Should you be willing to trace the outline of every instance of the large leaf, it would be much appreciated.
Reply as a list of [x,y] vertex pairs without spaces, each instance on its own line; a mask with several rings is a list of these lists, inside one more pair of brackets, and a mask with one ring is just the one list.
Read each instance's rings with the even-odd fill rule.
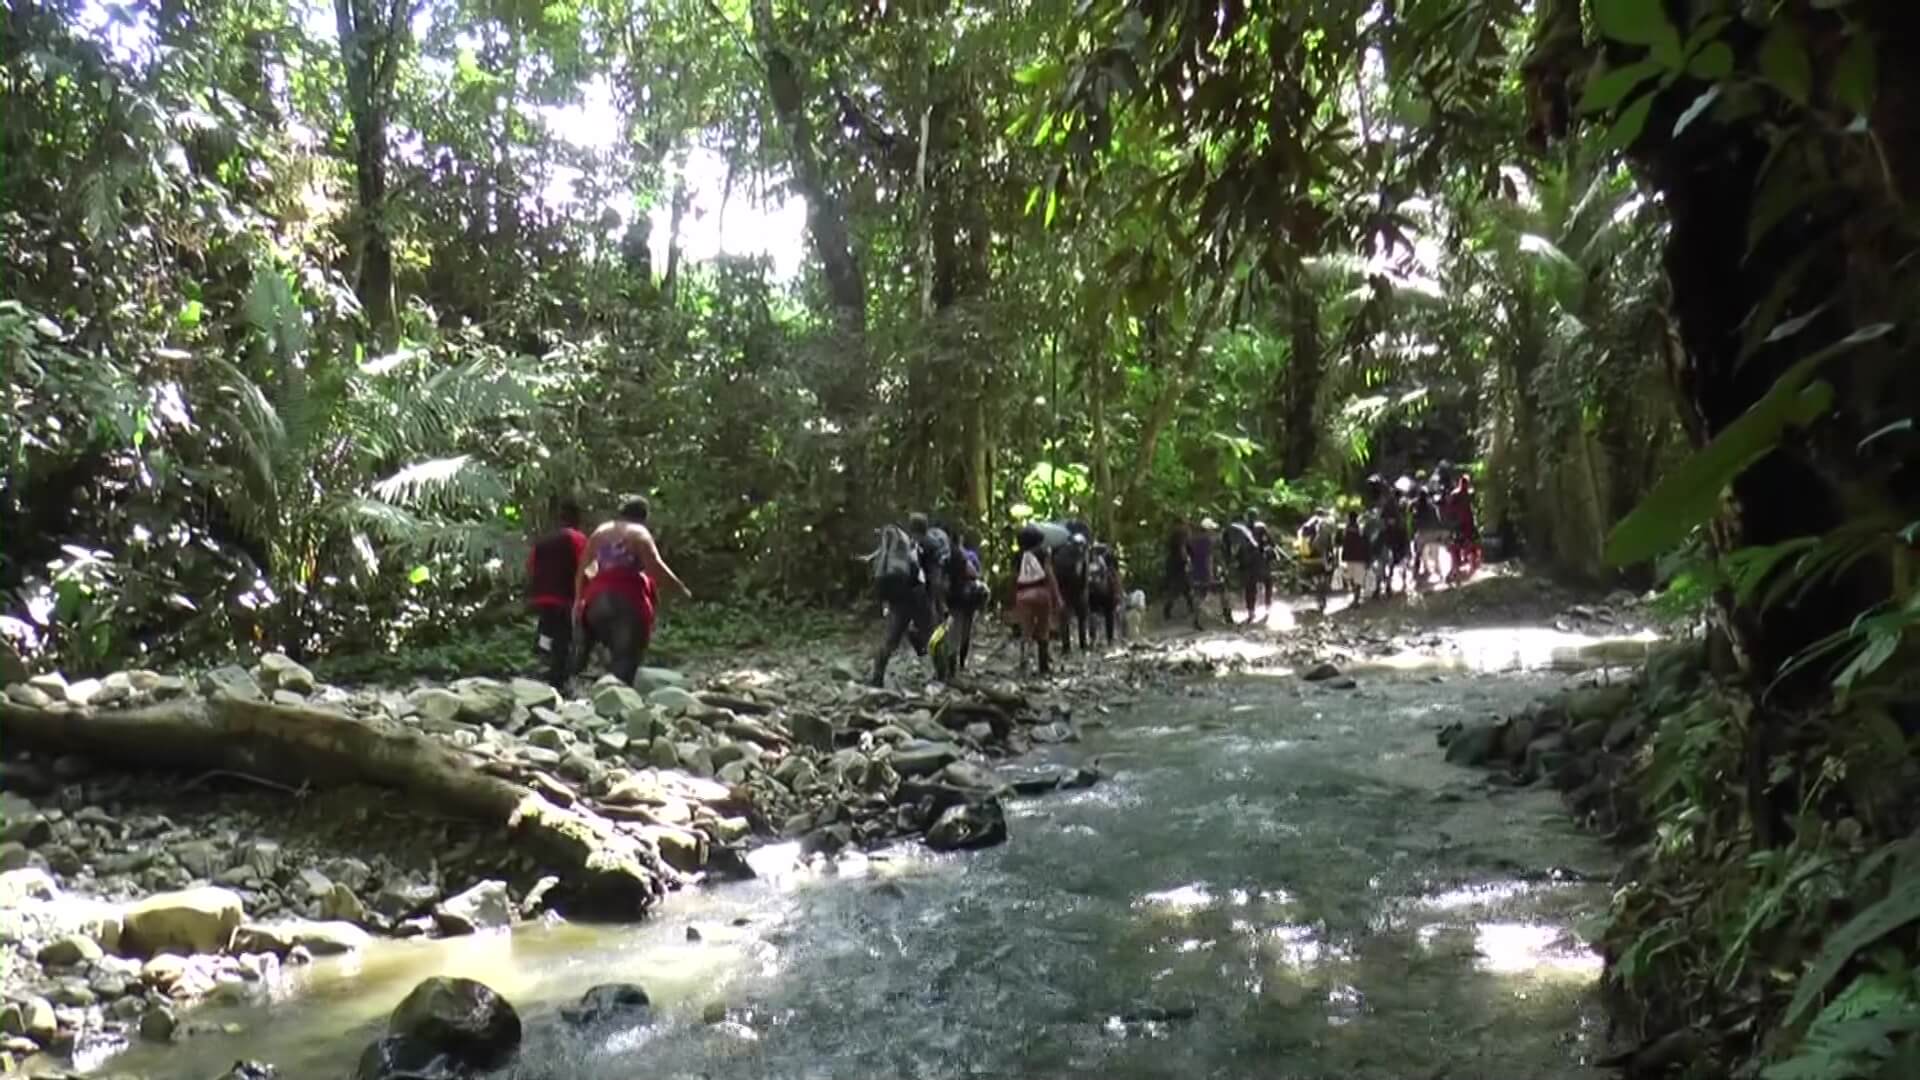
[[1760,68],[1764,76],[1783,93],[1795,102],[1803,106],[1809,103],[1812,79],[1812,66],[1804,44],[1795,25],[1785,17],[1778,19],[1762,44],[1759,59]]
[[1610,69],[1586,82],[1579,107],[1582,113],[1598,113],[1611,109],[1620,103],[1638,86],[1661,71],[1661,65],[1651,60],[1644,61]]
[[1619,41],[1637,45],[1653,46],[1667,39],[1672,39],[1677,49],[1679,33],[1667,17],[1663,0],[1593,0],[1593,12],[1596,24],[1604,36]]
[[1874,324],[1804,359],[1779,378],[1765,396],[1675,470],[1664,477],[1630,514],[1614,527],[1605,551],[1610,564],[1621,566],[1650,559],[1681,541],[1692,529],[1714,515],[1722,489],[1761,456],[1772,449],[1788,426],[1805,426],[1831,407],[1832,388],[1824,383],[1806,385],[1818,364],[1845,350],[1890,332],[1891,324]]
[[1859,913],[1828,937],[1813,965],[1799,982],[1783,1019],[1784,1026],[1794,1027],[1801,1023],[1834,978],[1854,955],[1894,930],[1920,918],[1920,874],[1910,874],[1896,878],[1888,895]]

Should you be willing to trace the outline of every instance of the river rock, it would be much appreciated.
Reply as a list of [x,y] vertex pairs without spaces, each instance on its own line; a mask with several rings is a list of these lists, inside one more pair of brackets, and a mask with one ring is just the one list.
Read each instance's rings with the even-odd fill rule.
[[693,693],[679,686],[663,686],[650,693],[647,697],[647,704],[671,716],[685,715],[691,712],[696,712],[707,708]]
[[887,760],[893,770],[903,777],[915,777],[935,774],[961,757],[958,750],[952,743],[913,740],[897,746]]
[[1320,661],[1300,676],[1306,681],[1318,682],[1335,679],[1341,676],[1341,669],[1330,663]]
[[1522,759],[1522,775],[1531,778],[1551,775],[1561,767],[1569,756],[1566,735],[1559,732],[1550,732],[1537,738],[1527,746]]
[[71,966],[100,959],[104,952],[100,944],[91,937],[81,934],[68,934],[49,943],[40,949],[36,955],[37,962],[47,966]]
[[37,995],[29,995],[9,1004],[5,1010],[0,1010],[0,1029],[4,1029],[6,1033],[26,1037],[44,1046],[52,1043],[58,1034],[58,1023],[53,1004],[45,998]]
[[64,703],[67,699],[67,681],[61,672],[47,672],[29,677],[24,684],[44,694],[54,702]]
[[234,951],[248,953],[270,953],[277,956],[287,955],[297,948],[304,948],[314,956],[336,955],[365,948],[372,940],[368,933],[352,923],[343,921],[282,920],[273,922],[244,924],[235,934]]
[[40,688],[27,683],[16,683],[6,687],[5,695],[8,700],[18,705],[35,709],[45,709],[53,705],[56,699]]
[[200,688],[202,693],[211,698],[260,702],[265,699],[261,689],[247,670],[235,665],[225,665],[206,672],[200,678]]
[[669,687],[685,689],[688,685],[688,679],[681,673],[671,669],[647,667],[641,667],[637,671],[633,680],[633,686],[640,693],[650,695],[655,691]]
[[269,653],[260,657],[257,670],[259,682],[263,687],[304,695],[312,694],[318,686],[315,678],[308,669],[281,653]]
[[444,725],[458,722],[462,709],[462,700],[459,695],[443,688],[430,687],[416,690],[409,694],[407,700],[413,711],[426,723]]
[[1575,724],[1594,721],[1605,723],[1610,722],[1632,705],[1634,693],[1633,686],[1625,684],[1618,684],[1613,686],[1591,687],[1572,692],[1566,699],[1566,711]]
[[998,799],[989,798],[950,806],[940,814],[926,832],[925,843],[934,850],[954,850],[984,847],[1004,842],[1007,838],[1007,829],[1003,807]]
[[320,910],[323,919],[352,923],[363,923],[368,919],[366,908],[354,891],[343,884],[336,882],[328,893],[321,899]]
[[1447,744],[1445,757],[1448,762],[1461,766],[1472,767],[1483,765],[1491,759],[1499,746],[1502,730],[1502,725],[1482,723],[1465,727],[1454,733]]
[[310,898],[321,899],[331,893],[334,883],[320,870],[309,867],[301,870],[298,875],[299,888]]
[[485,1070],[503,1063],[521,1043],[521,1021],[509,1002],[486,985],[470,979],[434,977],[419,983],[396,1008],[388,1021],[391,1035],[417,1042],[448,1055],[468,1066]]
[[139,1033],[144,1040],[155,1042],[171,1042],[177,1029],[177,1018],[171,1009],[166,1006],[156,1004],[148,1006],[141,1015],[139,1023]]
[[804,757],[793,755],[784,760],[771,774],[774,779],[796,791],[813,784],[817,778],[813,765]]
[[532,745],[545,749],[559,752],[571,747],[576,740],[573,733],[563,728],[550,725],[541,725],[526,733],[526,741]]
[[461,704],[459,719],[472,724],[490,724],[502,727],[512,716],[518,704],[514,691],[507,685],[491,679],[476,678],[458,680],[451,685]]
[[496,880],[486,880],[453,897],[448,898],[435,908],[434,917],[441,930],[450,935],[469,934],[481,930],[510,926],[513,915],[506,883]]
[[651,1010],[650,998],[644,988],[636,984],[617,983],[593,986],[585,993],[577,1004],[562,1007],[561,1016],[570,1023],[585,1026],[620,1021],[639,1023],[649,1018]]
[[991,770],[969,761],[959,760],[948,764],[939,774],[942,781],[955,787],[984,792],[997,793],[1004,789],[1004,785]]
[[224,950],[244,918],[242,901],[238,895],[226,888],[202,887],[149,897],[127,908],[123,915],[122,946],[136,955],[146,956],[165,951],[204,953]]
[[794,741],[800,745],[825,753],[833,753],[836,730],[831,722],[811,712],[797,712],[788,717],[788,725]]
[[592,699],[595,713],[612,720],[624,720],[636,713],[645,712],[646,702],[641,694],[627,686],[615,684],[601,687],[594,692]]
[[647,752],[647,762],[656,768],[666,770],[679,768],[681,763],[677,748],[671,740],[664,738],[654,739]]
[[1574,725],[1567,734],[1568,742],[1575,751],[1583,752],[1598,749],[1604,743],[1609,725],[1606,719],[1596,718]]
[[514,677],[508,682],[508,687],[516,703],[529,710],[544,708],[550,709],[559,705],[561,699],[558,691],[549,684],[522,677]]
[[355,1080],[451,1080],[464,1074],[465,1070],[450,1056],[419,1040],[390,1035],[377,1040],[368,1046],[358,1061],[354,1075]]
[[213,842],[205,840],[192,840],[174,846],[171,850],[174,857],[190,874],[199,879],[212,879],[224,866],[224,854]]

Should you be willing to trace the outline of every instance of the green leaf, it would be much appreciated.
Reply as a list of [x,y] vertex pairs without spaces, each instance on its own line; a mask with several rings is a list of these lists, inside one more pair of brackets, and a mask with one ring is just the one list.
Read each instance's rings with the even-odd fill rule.
[[1065,68],[1058,61],[1039,61],[1016,72],[1014,78],[1017,83],[1027,86],[1039,85],[1057,80]]
[[1718,99],[1721,93],[1721,86],[1717,84],[1710,87],[1696,98],[1676,121],[1672,134],[1677,138]]
[[1760,69],[1767,80],[1793,101],[1803,106],[1809,103],[1812,79],[1811,62],[1795,25],[1789,21],[1779,21],[1763,42],[1759,56]]
[[1635,142],[1643,131],[1653,103],[1654,93],[1650,92],[1641,96],[1623,112],[1601,141],[1601,149],[1603,153],[1626,149]]
[[1801,360],[1781,376],[1760,400],[1669,474],[1613,529],[1606,546],[1606,557],[1612,565],[1622,566],[1650,559],[1683,540],[1693,528],[1714,515],[1722,489],[1761,456],[1773,449],[1787,426],[1804,426],[1831,408],[1833,390],[1825,381],[1806,386],[1819,364],[1855,346],[1885,335],[1894,328],[1889,323],[1872,324]]
[[1047,196],[1043,222],[1043,227],[1051,227],[1058,208],[1058,187],[1049,188]]
[[1865,909],[1828,937],[1812,968],[1801,978],[1783,1019],[1783,1027],[1797,1027],[1833,979],[1854,955],[1894,930],[1920,918],[1920,875],[1911,873],[1896,879],[1888,896]]
[[1873,38],[1864,31],[1856,29],[1837,63],[1832,82],[1833,97],[1857,115],[1864,116],[1871,114],[1876,95],[1878,80],[1877,52]]
[[176,318],[177,325],[183,329],[193,329],[201,323],[204,311],[204,305],[198,300],[188,300],[180,309]]
[[418,585],[426,583],[431,577],[431,573],[428,567],[424,565],[417,565],[408,573],[408,579],[411,584]]
[[1672,38],[1677,46],[1678,32],[1666,15],[1663,0],[1593,0],[1593,11],[1596,24],[1604,36],[1626,43],[1653,46],[1663,38]]
[[1618,105],[1637,86],[1660,72],[1660,65],[1650,60],[1645,60],[1625,66],[1610,69],[1586,82],[1578,111],[1589,114],[1607,111]]
[[1707,45],[1694,55],[1688,66],[1688,72],[1695,78],[1708,81],[1717,81],[1725,78],[1731,73],[1734,59],[1732,49],[1723,42],[1716,41]]

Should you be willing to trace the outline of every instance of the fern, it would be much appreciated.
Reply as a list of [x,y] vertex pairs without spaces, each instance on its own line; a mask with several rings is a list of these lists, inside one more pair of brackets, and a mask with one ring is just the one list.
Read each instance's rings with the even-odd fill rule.
[[1898,1006],[1862,1016],[1828,1020],[1824,1014],[1796,1049],[1793,1057],[1763,1069],[1762,1080],[1849,1080],[1879,1076],[1884,1063],[1913,1044],[1912,1036],[1920,1029],[1920,1005],[1907,996]]
[[1895,878],[1887,896],[1859,913],[1829,937],[1811,969],[1800,980],[1783,1020],[1786,1027],[1797,1027],[1833,979],[1854,955],[1894,930],[1920,918],[1920,873],[1909,872]]

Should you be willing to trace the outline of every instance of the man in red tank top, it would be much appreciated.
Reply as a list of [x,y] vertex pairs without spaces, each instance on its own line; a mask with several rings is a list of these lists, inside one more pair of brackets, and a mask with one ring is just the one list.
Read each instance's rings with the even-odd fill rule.
[[577,502],[570,498],[556,499],[553,515],[558,526],[535,541],[528,555],[529,602],[536,614],[536,651],[545,658],[547,682],[563,692],[573,672],[573,615],[576,580],[588,539],[580,529],[581,515]]

